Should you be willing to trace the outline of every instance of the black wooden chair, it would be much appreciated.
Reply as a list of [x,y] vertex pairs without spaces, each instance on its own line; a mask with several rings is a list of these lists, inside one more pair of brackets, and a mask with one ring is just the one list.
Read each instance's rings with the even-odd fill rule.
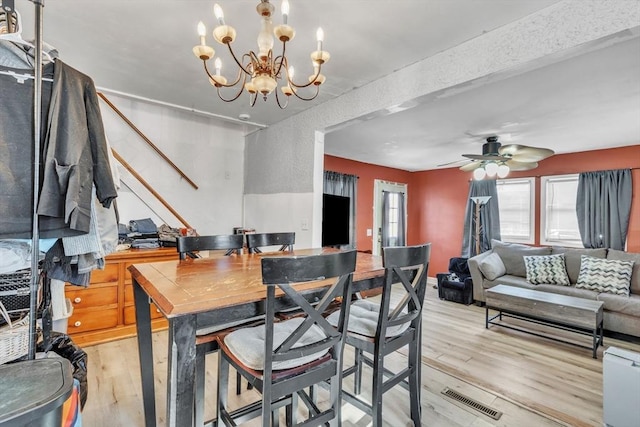
[[[195,388],[196,400],[195,417],[197,426],[204,424],[203,406],[205,381],[205,358],[206,354],[217,351],[218,347],[216,338],[220,332],[232,327],[242,325],[258,319],[243,319],[231,323],[210,328],[196,330],[196,359]],[[226,250],[225,256],[242,253],[244,242],[242,235],[213,235],[211,236],[182,236],[177,238],[177,249],[180,259],[184,260],[188,257],[194,259],[199,258],[198,251]],[[236,391],[238,395],[241,391],[241,378],[238,373]]]
[[241,254],[243,246],[243,235],[233,235],[192,236],[182,236],[177,238],[177,250],[181,259],[186,259],[187,256],[191,258],[198,258],[197,251],[212,250],[226,250],[226,256],[234,253]]
[[[353,270],[355,270],[356,251],[306,256],[289,256],[267,257],[262,259],[262,279],[267,288],[265,324],[251,328],[241,328],[219,338],[221,351],[218,387],[218,425],[234,425],[256,417],[262,417],[262,427],[277,423],[277,411],[286,405],[287,426],[298,425],[296,420],[298,398],[307,406],[309,419],[304,421],[304,425],[329,425],[336,426],[340,424],[342,361],[345,333],[345,322],[348,315]],[[247,379],[262,396],[260,401],[232,411],[227,406],[229,364]],[[278,322],[274,314],[282,302],[275,292],[282,293],[304,310],[306,316]],[[323,281],[328,285],[320,289],[321,301],[314,307],[291,283]],[[329,380],[329,408],[319,408],[305,390],[313,385]],[[331,326],[322,315],[323,310],[338,296],[343,302],[336,328]]]
[[278,233],[258,233],[246,234],[247,246],[249,253],[261,253],[261,247],[274,246],[279,246],[279,251],[293,251],[293,246],[295,242],[295,232],[282,232]]
[[[420,382],[421,315],[426,288],[427,274],[430,256],[430,243],[420,246],[383,248],[383,260],[385,272],[381,303],[379,304],[366,299],[353,302],[349,313],[347,344],[353,346],[355,350],[354,365],[343,370],[344,377],[354,374],[354,394],[343,389],[343,399],[372,416],[374,426],[382,426],[382,410],[383,394],[394,386],[400,384],[409,391],[411,418],[415,426],[420,426]],[[384,368],[384,357],[408,345],[408,367],[397,373]],[[358,397],[361,392],[362,370],[363,362],[373,369],[371,405]],[[335,312],[326,319],[335,325],[339,322],[340,313]],[[397,304],[391,299],[401,298]]]

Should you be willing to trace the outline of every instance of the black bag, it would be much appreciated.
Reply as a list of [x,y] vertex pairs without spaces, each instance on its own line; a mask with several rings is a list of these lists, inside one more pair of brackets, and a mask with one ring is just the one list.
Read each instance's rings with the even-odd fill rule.
[[37,344],[37,352],[51,351],[68,360],[71,364],[73,368],[73,377],[79,381],[80,385],[80,398],[81,408],[83,408],[86,402],[88,394],[87,377],[87,363],[88,355],[83,349],[76,345],[67,334],[51,331],[50,349],[45,349],[43,341]]

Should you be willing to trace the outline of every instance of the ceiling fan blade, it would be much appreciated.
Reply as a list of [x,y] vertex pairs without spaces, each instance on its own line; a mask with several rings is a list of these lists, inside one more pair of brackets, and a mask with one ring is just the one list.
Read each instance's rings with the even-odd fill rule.
[[459,169],[464,172],[470,172],[478,168],[482,165],[482,162],[480,161],[474,161],[472,162],[471,162],[466,165],[461,166]]
[[515,160],[512,159],[505,162],[505,163],[509,168],[512,171],[524,171],[534,169],[538,167],[538,163],[536,162],[522,162]]
[[453,165],[464,162],[468,162],[468,160],[466,159],[461,159],[459,160],[458,160],[437,165],[436,167],[443,167],[451,165]]
[[515,144],[511,144],[500,147],[499,152],[501,155],[510,156],[514,160],[520,162],[537,162],[553,155],[555,151],[544,148],[533,147]]
[[508,157],[505,157],[501,155],[487,154],[482,155],[470,154],[463,154],[462,156],[467,158],[469,159],[481,161],[503,161],[508,159]]

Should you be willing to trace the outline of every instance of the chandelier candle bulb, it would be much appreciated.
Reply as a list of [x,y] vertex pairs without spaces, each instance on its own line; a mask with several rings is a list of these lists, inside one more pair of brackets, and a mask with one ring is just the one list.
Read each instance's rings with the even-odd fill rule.
[[319,27],[316,33],[317,41],[317,51],[321,52],[322,50],[322,44],[324,37],[324,33],[321,27]]
[[221,72],[221,60],[220,58],[216,58],[215,63],[215,68],[216,76],[220,76]]
[[216,3],[214,6],[214,14],[216,17],[219,23],[219,25],[224,26],[225,24],[224,18],[224,14],[222,9],[219,4]]
[[201,21],[200,21],[197,26],[197,31],[200,38],[200,45],[205,47],[206,43],[206,38],[205,40],[206,34],[206,28],[203,22]]
[[290,3],[286,0],[283,0],[282,3],[281,8],[283,19],[283,24],[286,25],[288,24],[289,4]]

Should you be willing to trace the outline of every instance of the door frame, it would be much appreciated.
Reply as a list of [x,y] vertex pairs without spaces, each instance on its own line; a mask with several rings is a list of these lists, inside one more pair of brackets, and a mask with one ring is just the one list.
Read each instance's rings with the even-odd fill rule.
[[[405,225],[407,224],[408,210],[407,212],[408,196],[408,185],[405,183],[399,183],[376,179],[374,181],[374,193],[373,220],[372,251],[373,255],[382,255],[381,244],[382,205],[383,197],[383,191],[400,192],[404,194],[405,211]],[[406,240],[407,228],[405,226],[405,242]]]

